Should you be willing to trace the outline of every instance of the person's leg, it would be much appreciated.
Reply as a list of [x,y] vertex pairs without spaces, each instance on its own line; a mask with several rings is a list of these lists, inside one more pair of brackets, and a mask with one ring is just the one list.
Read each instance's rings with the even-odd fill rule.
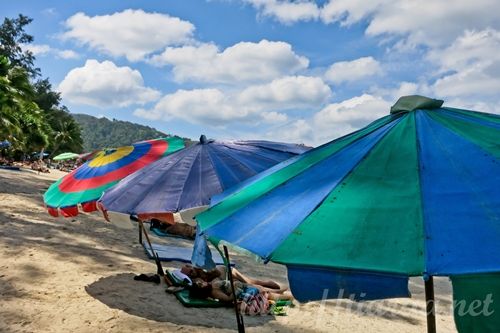
[[276,301],[279,300],[293,301],[294,298],[290,292],[277,293],[275,292],[267,292],[267,295],[268,299]]
[[238,280],[247,284],[257,285],[271,289],[273,291],[282,291],[287,290],[287,288],[283,288],[281,285],[274,281],[269,280],[267,281],[251,278],[245,275],[240,272],[235,268],[232,268],[231,270],[234,279]]

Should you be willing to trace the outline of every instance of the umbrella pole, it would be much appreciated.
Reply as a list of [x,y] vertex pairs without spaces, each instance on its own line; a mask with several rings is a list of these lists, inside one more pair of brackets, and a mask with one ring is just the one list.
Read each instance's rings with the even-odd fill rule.
[[141,244],[141,246],[143,242],[142,238],[142,234],[143,224],[141,223],[137,225],[140,227],[138,227],[139,233],[139,244]]
[[424,277],[425,285],[426,310],[427,314],[427,333],[436,333],[435,307],[434,289],[433,278],[434,277],[430,276],[426,279]]
[[157,274],[161,275],[159,276],[163,276],[165,275],[160,261],[158,255],[154,250],[151,243],[148,235],[144,227],[142,220],[138,219],[138,222],[142,231],[144,232],[144,235],[151,251],[154,257],[155,257],[155,261],[157,266]]
[[226,265],[229,278],[232,290],[234,301],[233,300],[237,323],[238,329],[238,333],[245,333],[243,318],[241,314],[238,309],[236,295],[235,291],[233,278],[232,273],[228,251],[226,246],[224,244],[224,253],[227,260]]

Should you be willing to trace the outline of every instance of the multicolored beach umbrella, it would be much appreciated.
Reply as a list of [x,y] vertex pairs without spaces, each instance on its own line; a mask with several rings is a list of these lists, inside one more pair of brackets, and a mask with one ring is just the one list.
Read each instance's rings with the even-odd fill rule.
[[93,158],[75,170],[51,185],[44,195],[44,202],[50,214],[56,217],[60,215],[66,217],[77,216],[79,204],[84,212],[96,211],[96,200],[100,198],[104,191],[114,185],[123,178],[153,162],[184,147],[184,143],[182,139],[175,137],[164,138],[140,142],[133,145],[99,151]]
[[322,299],[325,290],[351,289],[356,291],[359,286],[374,285],[365,299],[372,299],[404,295],[407,276],[436,276],[494,272],[500,271],[500,155],[500,116],[446,107],[442,107],[443,102],[419,96],[408,96],[400,99],[391,109],[391,113],[360,130],[323,145],[285,162],[248,180],[244,185],[233,188],[212,200],[211,208],[195,217],[203,232],[215,243],[221,241],[257,255],[262,259],[287,265],[291,290],[299,300]]
[[170,223],[174,223],[173,213],[180,212],[209,205],[211,197],[289,158],[308,150],[306,146],[264,141],[239,141],[227,142],[208,140],[201,135],[200,142],[156,162],[125,178],[118,184],[105,192],[100,201],[105,210],[128,214],[137,215],[142,219],[156,218]]

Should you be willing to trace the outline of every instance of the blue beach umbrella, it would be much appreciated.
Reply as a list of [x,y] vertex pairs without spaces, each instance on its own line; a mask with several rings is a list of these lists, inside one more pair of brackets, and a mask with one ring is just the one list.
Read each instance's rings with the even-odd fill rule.
[[208,140],[201,135],[200,142],[159,160],[125,178],[117,184],[105,192],[100,201],[105,210],[139,216],[140,219],[156,218],[173,224],[173,213],[180,212],[209,205],[211,197],[287,159],[307,151],[309,148],[301,145],[264,141],[222,141]]

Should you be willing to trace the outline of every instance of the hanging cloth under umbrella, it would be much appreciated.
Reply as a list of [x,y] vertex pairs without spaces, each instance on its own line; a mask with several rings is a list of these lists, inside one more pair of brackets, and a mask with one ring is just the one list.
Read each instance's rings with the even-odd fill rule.
[[183,139],[175,137],[144,141],[127,146],[99,151],[92,159],[51,185],[44,195],[44,202],[50,214],[56,217],[60,214],[65,217],[76,216],[78,212],[78,205],[80,205],[83,211],[88,212],[96,210],[96,202],[105,190],[114,185],[123,178],[132,173],[155,161],[184,147]]

